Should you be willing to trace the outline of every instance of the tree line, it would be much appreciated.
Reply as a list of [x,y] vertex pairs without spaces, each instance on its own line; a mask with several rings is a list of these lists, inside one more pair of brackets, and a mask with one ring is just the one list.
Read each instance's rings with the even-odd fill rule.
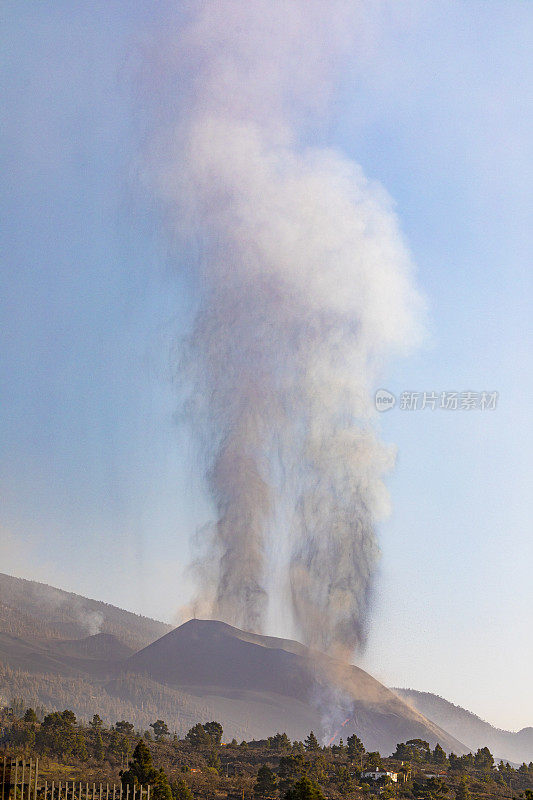
[[[181,739],[163,719],[156,719],[143,731],[137,730],[132,722],[122,719],[107,727],[96,712],[87,724],[79,722],[72,710],[45,712],[44,708],[27,708],[22,701],[12,702],[10,714],[0,712],[0,752],[39,754],[49,775],[64,774],[64,765],[68,765],[71,775],[83,779],[89,769],[103,780],[119,780],[125,785],[151,784],[154,800],[177,800],[210,799],[216,796],[254,800],[313,800],[349,798],[404,798],[408,800],[533,800],[533,763],[516,768],[507,763],[496,764],[493,754],[486,747],[464,755],[447,754],[438,743],[433,749],[423,739],[413,739],[398,744],[393,754],[387,757],[375,751],[368,752],[356,733],[336,744],[322,745],[312,730],[303,741],[291,741],[287,734],[279,732],[265,740],[224,742],[223,727],[217,720],[193,724]],[[378,780],[366,776],[378,770]]]

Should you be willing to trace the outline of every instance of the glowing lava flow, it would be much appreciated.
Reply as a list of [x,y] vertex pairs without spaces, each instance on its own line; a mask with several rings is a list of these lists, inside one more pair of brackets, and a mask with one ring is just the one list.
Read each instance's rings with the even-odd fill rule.
[[345,725],[348,723],[351,718],[347,718],[341,725],[340,727],[334,734],[328,743],[328,747],[332,745],[337,736]]

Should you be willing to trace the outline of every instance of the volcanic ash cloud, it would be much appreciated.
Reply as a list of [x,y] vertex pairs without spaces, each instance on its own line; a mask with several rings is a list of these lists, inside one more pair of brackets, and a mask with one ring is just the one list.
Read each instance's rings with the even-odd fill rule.
[[202,565],[197,611],[250,630],[296,636],[317,649],[350,651],[363,643],[372,582],[379,551],[375,531],[376,521],[387,511],[387,496],[382,479],[393,463],[393,453],[377,440],[372,424],[372,393],[378,370],[388,356],[404,351],[416,339],[418,296],[412,286],[410,262],[385,190],[367,180],[359,166],[333,150],[304,145],[310,120],[323,116],[336,59],[346,46],[351,24],[357,48],[357,21],[351,18],[352,3],[295,2],[217,2],[196,3],[159,55],[165,101],[152,155],[156,184],[181,242],[196,247],[191,269],[199,295],[197,312],[186,347],[182,376],[191,388],[186,408],[202,446],[208,483],[218,517],[204,535],[208,550]]

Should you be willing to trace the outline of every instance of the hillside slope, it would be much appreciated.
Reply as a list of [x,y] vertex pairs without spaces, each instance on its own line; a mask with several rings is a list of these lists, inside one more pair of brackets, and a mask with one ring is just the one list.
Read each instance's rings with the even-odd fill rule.
[[438,740],[445,749],[466,752],[465,746],[415,711],[367,673],[357,667],[343,664],[323,654],[312,652],[298,643],[246,633],[221,622],[204,620],[191,620],[129,658],[124,666],[128,672],[146,676],[153,680],[213,703],[233,702],[226,711],[239,720],[245,713],[254,727],[254,735],[263,736],[273,732],[265,729],[265,714],[275,706],[284,711],[282,728],[279,716],[275,729],[285,729],[292,738],[300,738],[308,732],[310,722],[315,730],[328,737],[337,734],[341,724],[347,720],[342,732],[344,738],[356,731],[369,749],[392,752],[397,742],[422,736],[434,745]]
[[395,688],[393,691],[413,706],[418,711],[432,720],[474,750],[486,746],[500,758],[516,763],[529,762],[533,760],[533,727],[528,727],[516,732],[505,731],[494,727],[471,712],[444,699],[434,694],[410,689],[403,689]]
[[111,634],[132,650],[138,650],[158,638],[171,629],[169,625],[118,608],[99,601],[93,600],[40,583],[10,576],[0,573],[0,632],[27,639],[80,639],[92,634],[101,633]]
[[111,634],[105,633],[99,633],[81,639],[69,640],[50,640],[47,644],[48,649],[60,655],[86,659],[96,659],[108,661],[122,661],[133,654],[134,650],[126,645],[119,639]]
[[325,736],[359,734],[368,748],[391,753],[397,742],[418,736],[458,753],[488,744],[496,755],[515,761],[532,760],[531,728],[515,734],[497,730],[467,712],[432,695],[398,690],[395,694],[359,668],[337,662],[323,654],[313,653],[297,642],[247,633],[215,621],[193,620],[174,630],[162,623],[49,586],[0,574],[0,697],[7,705],[14,696],[50,709],[72,708],[84,720],[97,713],[109,723],[128,718],[141,730],[159,716],[181,736],[198,720],[221,719],[228,738],[260,738],[284,729],[293,740],[304,737],[311,728]]

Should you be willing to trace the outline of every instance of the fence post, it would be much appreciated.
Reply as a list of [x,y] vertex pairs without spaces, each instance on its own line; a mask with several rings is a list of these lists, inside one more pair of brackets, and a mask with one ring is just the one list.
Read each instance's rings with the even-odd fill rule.
[[4,800],[5,780],[6,770],[6,757],[4,753],[3,762],[3,768],[2,781],[1,800]]
[[16,800],[17,789],[18,777],[18,758],[16,758],[15,761],[15,775],[14,792],[14,796],[15,800]]
[[[37,790],[38,774],[39,760],[37,756],[35,764],[34,783],[34,800],[37,800]],[[45,799],[46,800],[46,796]]]

